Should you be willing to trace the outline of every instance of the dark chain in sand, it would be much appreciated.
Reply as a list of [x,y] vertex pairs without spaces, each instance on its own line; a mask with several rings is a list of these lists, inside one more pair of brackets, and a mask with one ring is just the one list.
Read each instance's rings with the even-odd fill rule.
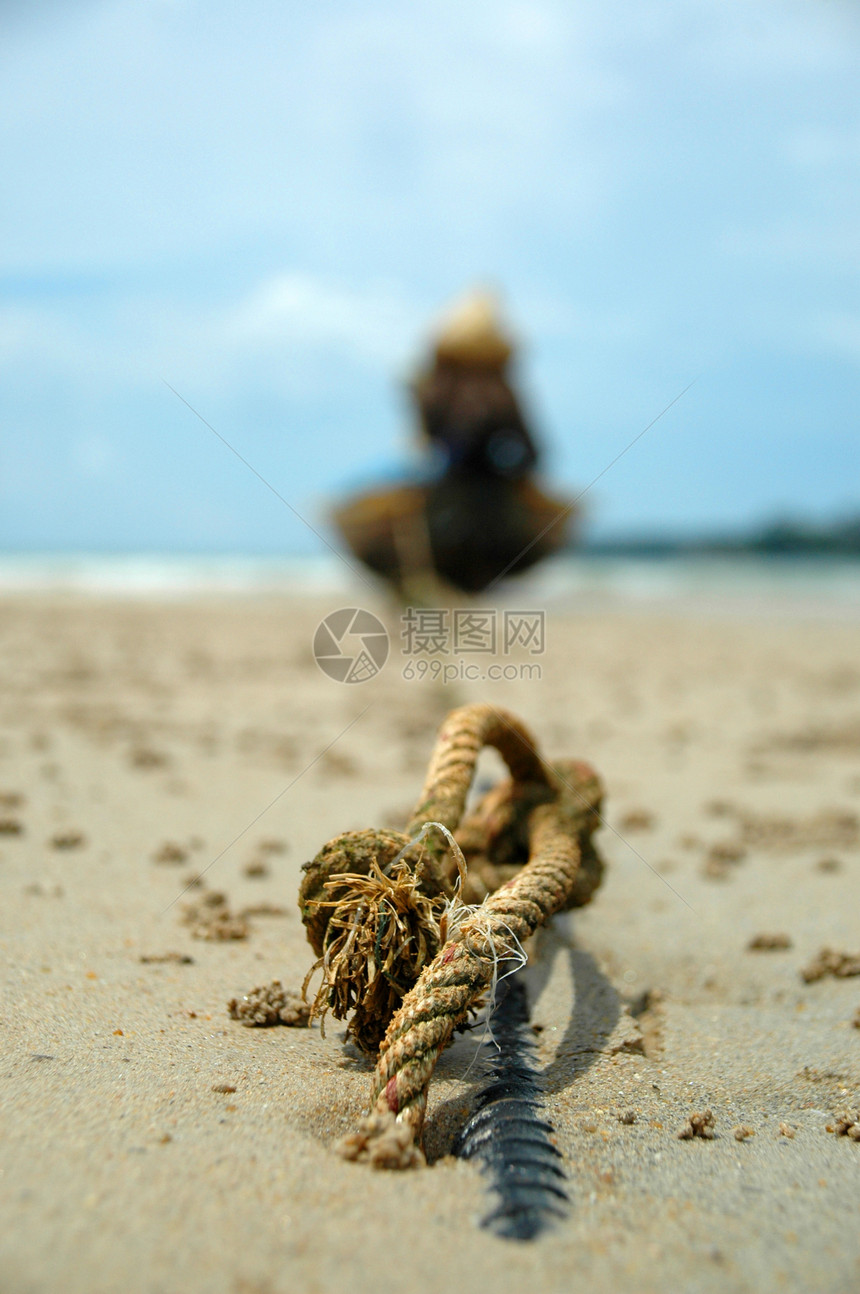
[[[300,897],[304,921],[327,978],[320,993],[340,1007],[355,1002],[353,1036],[367,1049],[380,1038],[371,1102],[378,1118],[343,1149],[358,1156],[375,1135],[385,1136],[392,1116],[397,1120],[400,1149],[420,1139],[430,1078],[441,1051],[494,984],[501,965],[522,954],[521,944],[556,912],[587,902],[600,880],[602,866],[590,842],[600,817],[601,786],[594,771],[584,763],[565,761],[550,765],[541,760],[531,735],[513,716],[483,704],[452,711],[440,730],[424,789],[404,835],[391,832],[355,832],[329,843],[308,868]],[[375,885],[380,893],[374,919],[398,901],[402,911],[417,911],[419,920],[435,922],[436,954],[415,961],[411,987],[399,995],[378,977],[368,989],[355,958],[359,931],[373,907],[366,896]],[[463,822],[463,815],[479,752],[485,744],[495,747],[507,762],[512,778],[489,794]],[[482,903],[465,908],[456,893],[457,861],[443,832],[427,829],[432,822],[455,834],[468,866],[467,884],[486,895]],[[379,961],[383,922],[377,931],[363,932],[370,960]],[[373,1162],[403,1166],[403,1154],[379,1158]],[[338,948],[338,973],[332,971],[331,949]],[[437,905],[429,918],[427,893]]]

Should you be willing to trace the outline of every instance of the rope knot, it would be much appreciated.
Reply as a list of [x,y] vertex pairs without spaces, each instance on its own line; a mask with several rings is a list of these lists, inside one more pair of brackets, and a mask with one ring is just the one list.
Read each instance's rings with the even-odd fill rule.
[[[511,715],[485,704],[453,710],[441,728],[422,793],[405,833],[370,829],[337,836],[305,867],[298,900],[316,960],[304,982],[303,995],[317,969],[323,978],[311,1007],[311,1017],[349,1019],[347,1031],[363,1051],[378,1055],[373,1091],[376,1123],[350,1142],[349,1158],[365,1157],[369,1137],[374,1144],[396,1114],[398,1142],[420,1136],[429,1080],[440,1052],[495,982],[499,962],[523,955],[520,943],[557,911],[588,902],[601,879],[603,865],[590,839],[600,820],[602,789],[596,773],[584,762],[567,760],[551,765],[542,760],[527,729]],[[486,744],[497,748],[508,765],[511,777],[487,793],[467,816],[465,808],[479,753]],[[399,1153],[372,1158],[377,1163],[400,1158]]]

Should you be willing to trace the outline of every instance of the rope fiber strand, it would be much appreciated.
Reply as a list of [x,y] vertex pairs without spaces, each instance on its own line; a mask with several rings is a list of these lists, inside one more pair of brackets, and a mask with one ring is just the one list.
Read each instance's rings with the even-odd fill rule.
[[[604,869],[590,837],[600,822],[602,787],[594,769],[581,761],[544,762],[528,730],[512,714],[478,703],[452,711],[441,727],[421,796],[403,835],[390,831],[348,833],[330,842],[305,869],[299,899],[308,937],[318,957],[304,984],[321,968],[323,978],[310,1012],[323,1019],[328,1009],[341,1020],[352,1010],[347,1032],[367,1052],[378,1055],[371,1096],[371,1115],[338,1148],[345,1157],[366,1160],[379,1167],[406,1167],[423,1162],[420,1146],[430,1080],[440,1053],[497,982],[500,967],[523,962],[522,943],[557,912],[589,902]],[[495,746],[512,774],[485,796],[464,820],[465,805],[481,748]],[[452,850],[446,835],[450,831],[460,849]],[[423,830],[428,822],[447,830]]]

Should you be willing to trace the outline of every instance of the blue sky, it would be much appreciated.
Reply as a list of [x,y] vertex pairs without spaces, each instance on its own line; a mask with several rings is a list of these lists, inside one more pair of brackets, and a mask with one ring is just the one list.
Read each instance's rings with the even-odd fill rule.
[[837,0],[532,0],[528,3],[244,0],[5,0],[0,13],[0,546],[7,549],[317,551],[320,543],[166,387],[170,384],[299,511],[319,526],[328,497],[408,462],[411,421],[402,388],[432,318],[470,284],[496,285],[523,345],[519,373],[554,478],[570,493],[584,487],[694,378],[697,383],[588,493],[592,531],[739,526],[780,513],[824,515],[860,507],[860,96],[856,93],[860,27],[857,5]]

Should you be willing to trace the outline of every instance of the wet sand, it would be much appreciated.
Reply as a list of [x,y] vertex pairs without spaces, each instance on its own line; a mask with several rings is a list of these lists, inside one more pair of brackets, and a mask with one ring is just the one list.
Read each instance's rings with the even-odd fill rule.
[[[452,1284],[501,1290],[853,1291],[860,1287],[860,1143],[836,1132],[839,1113],[860,1107],[860,976],[801,977],[822,948],[860,954],[860,624],[777,612],[703,617],[683,608],[549,613],[539,681],[404,681],[398,647],[379,677],[352,687],[327,680],[310,656],[312,631],[336,599],[237,596],[169,602],[22,594],[0,605],[0,882],[3,892],[0,1099],[0,1289],[11,1294],[35,1292],[434,1290]],[[431,1088],[426,1144],[432,1167],[404,1175],[374,1172],[336,1157],[330,1143],[356,1125],[368,1099],[369,1063],[343,1040],[343,1027],[250,1029],[228,1017],[227,1000],[275,978],[297,988],[312,960],[295,904],[300,867],[330,837],[352,827],[401,824],[418,792],[437,725],[450,706],[484,698],[511,709],[532,727],[545,753],[589,759],[606,783],[605,882],[589,909],[558,919],[535,943],[527,976],[548,1109],[569,1180],[570,1214],[555,1230],[528,1246],[501,1241],[476,1226],[492,1202],[477,1170],[446,1155],[481,1080],[474,1035],[463,1035],[443,1059]],[[248,932],[245,938],[206,940],[184,920],[186,905],[215,890]],[[692,1113],[713,1111],[715,1138],[677,1138]],[[399,631],[384,602],[373,607]]]

